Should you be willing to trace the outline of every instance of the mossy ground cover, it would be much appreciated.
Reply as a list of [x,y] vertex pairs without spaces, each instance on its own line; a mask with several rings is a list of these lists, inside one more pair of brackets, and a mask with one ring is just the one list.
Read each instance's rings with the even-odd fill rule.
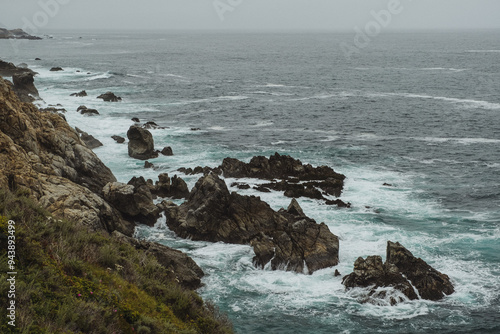
[[0,285],[3,315],[9,302],[7,291],[10,283],[6,279],[8,268],[7,246],[8,220],[15,221],[16,252],[15,265],[17,273],[15,298],[16,304],[16,328],[8,325],[9,319],[3,316],[0,325],[0,333],[232,333],[231,325],[225,316],[220,314],[215,306],[203,301],[195,292],[184,289],[168,275],[168,270],[159,264],[155,258],[129,245],[116,241],[105,232],[93,232],[77,223],[56,219],[33,202],[25,193],[0,190],[0,273],[2,277]]

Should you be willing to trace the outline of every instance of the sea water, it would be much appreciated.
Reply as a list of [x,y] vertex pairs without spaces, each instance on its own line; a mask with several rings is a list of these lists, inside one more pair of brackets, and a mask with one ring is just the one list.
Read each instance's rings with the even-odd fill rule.
[[[160,173],[178,174],[192,187],[199,177],[176,172],[179,167],[218,166],[226,156],[248,161],[255,155],[287,154],[313,165],[327,165],[348,176],[341,199],[352,203],[351,209],[342,209],[303,197],[298,200],[307,215],[326,224],[340,239],[340,262],[337,267],[320,270],[311,275],[256,269],[252,264],[253,251],[250,246],[182,240],[167,228],[163,217],[155,227],[138,226],[136,235],[187,252],[206,272],[199,294],[215,302],[228,315],[239,333],[500,333],[500,36],[500,32],[396,33],[378,36],[370,45],[352,58],[345,58],[339,43],[352,41],[352,34],[310,33],[110,32],[54,31],[52,39],[22,42],[14,49],[9,41],[0,41],[0,59],[27,64],[38,73],[35,80],[44,106],[61,104],[69,123],[95,136],[105,145],[94,150],[120,181],[127,182],[135,175],[155,180]],[[365,289],[346,290],[334,271],[349,275],[358,256],[385,255],[387,240],[399,242],[441,272],[448,274],[455,286],[455,293],[438,302],[408,301],[391,307],[384,299],[375,304],[360,302],[368,295]],[[134,116],[167,128],[152,130],[156,147],[172,146],[175,156],[152,159],[155,169],[144,169],[144,162],[128,157],[126,144],[116,144],[111,135],[125,136]],[[243,195],[258,195],[276,210],[291,202],[279,192],[263,193],[229,187]],[[121,103],[107,103],[95,98],[108,90],[123,98]],[[75,111],[81,105],[98,109],[100,116],[83,116]],[[68,96],[85,89],[89,97]],[[63,72],[49,72],[54,65],[64,67]],[[244,179],[252,185],[260,180]],[[228,186],[236,179],[225,179]]]

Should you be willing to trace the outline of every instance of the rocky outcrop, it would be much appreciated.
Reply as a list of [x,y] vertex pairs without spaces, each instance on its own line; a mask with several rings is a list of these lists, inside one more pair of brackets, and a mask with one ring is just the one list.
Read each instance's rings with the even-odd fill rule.
[[42,38],[30,35],[23,30],[21,29],[17,29],[9,30],[4,28],[0,28],[0,39],[18,39],[37,40],[41,40]]
[[[362,287],[371,287],[369,295],[372,298],[386,298],[386,291],[377,289],[381,287],[391,287],[402,292],[404,296],[411,300],[418,299],[438,300],[454,292],[454,288],[448,276],[437,271],[420,258],[415,258],[412,253],[400,244],[389,241],[387,247],[387,255],[386,262],[382,264],[382,258],[379,256],[370,256],[365,259],[359,257],[354,264],[354,272],[348,275],[343,278],[343,283],[347,288]],[[390,303],[393,305],[404,300],[391,297]]]
[[98,110],[94,109],[88,108],[85,106],[81,106],[77,108],[77,111],[81,113],[79,114],[91,116],[98,115],[100,115],[99,114]]
[[88,95],[85,90],[83,90],[77,93],[73,93],[69,95],[71,96],[76,97],[84,97],[88,96]]
[[154,189],[151,191],[154,195],[165,198],[166,197],[170,197],[175,199],[188,198],[190,192],[187,185],[185,181],[175,175],[171,179],[168,174],[164,173],[159,175],[159,181],[155,185]]
[[204,275],[202,269],[189,257],[186,254],[163,245],[136,239],[128,237],[118,232],[113,232],[113,237],[122,242],[134,246],[136,249],[145,250],[146,254],[150,254],[154,256],[162,266],[166,268],[173,277],[172,278],[180,283],[184,287],[188,289],[194,290],[202,286],[201,279]]
[[36,73],[28,68],[18,67],[11,63],[0,60],[0,76],[9,77],[11,77],[16,74],[26,73],[26,72],[30,73],[34,75]]
[[52,72],[64,71],[64,69],[60,67],[53,67],[49,70]]
[[38,99],[40,99],[38,91],[34,84],[34,74],[29,72],[20,72],[22,73],[17,73],[12,76],[14,87],[14,91],[22,102],[32,102]]
[[134,178],[127,184],[117,182],[109,183],[103,188],[104,199],[110,203],[120,211],[125,217],[137,222],[152,226],[154,225],[159,217],[160,210],[153,202],[153,197],[149,188],[144,178],[140,177],[141,178]]
[[174,156],[173,151],[171,147],[164,147],[161,152],[162,155],[167,156]]
[[122,98],[115,95],[115,94],[111,92],[107,92],[103,94],[102,94],[97,97],[98,99],[102,99],[106,102],[117,102],[122,100]]
[[188,201],[178,207],[173,204],[167,205],[165,210],[169,227],[181,237],[216,242],[220,241],[230,243],[252,245],[255,253],[254,264],[258,267],[270,266],[273,270],[282,269],[290,271],[312,273],[317,270],[336,265],[338,261],[338,238],[330,232],[325,224],[317,224],[314,220],[299,214],[296,206],[292,205],[293,210],[276,212],[266,203],[253,196],[242,196],[236,193],[229,193],[226,184],[215,174],[209,174],[198,181],[189,196]]
[[81,140],[76,132],[59,115],[40,111],[32,104],[21,102],[4,79],[0,79],[0,187],[14,191],[21,190],[29,193],[31,197],[55,215],[80,222],[94,229],[118,230],[128,234],[133,233],[133,225],[122,218],[121,214],[101,198],[102,190],[104,184],[117,181],[111,172]]
[[154,142],[152,134],[147,130],[135,125],[130,127],[127,133],[127,136],[129,140],[128,147],[128,153],[130,157],[141,160],[145,160],[158,157],[158,152],[154,150]]
[[394,243],[389,240],[387,247],[387,262],[395,265],[403,275],[408,278],[419,292],[421,298],[431,300],[437,300],[442,299],[445,295],[449,295],[454,292],[454,288],[448,276],[436,270],[430,266],[423,259],[414,257],[413,254],[398,242]]

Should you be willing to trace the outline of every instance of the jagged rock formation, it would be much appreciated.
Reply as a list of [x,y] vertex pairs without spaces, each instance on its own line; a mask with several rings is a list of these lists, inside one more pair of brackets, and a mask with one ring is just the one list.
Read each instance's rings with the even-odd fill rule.
[[136,159],[145,160],[158,157],[158,152],[154,150],[154,142],[152,134],[147,130],[135,125],[133,125],[128,129],[127,136],[129,140],[128,147],[128,152],[129,156]]
[[14,90],[17,95],[22,102],[32,102],[38,99],[40,99],[38,91],[34,84],[34,74],[29,72],[20,72],[22,73],[17,73],[12,76],[14,86]]
[[[438,300],[454,292],[454,288],[447,275],[441,273],[430,266],[426,262],[419,258],[415,258],[412,253],[400,244],[389,241],[387,247],[387,258],[384,264],[380,256],[370,256],[365,259],[359,257],[354,264],[354,272],[348,275],[343,278],[343,283],[347,288],[372,286],[370,296],[376,298],[385,298],[385,292],[378,292],[376,288],[383,287],[392,287],[400,291],[410,300],[419,299]],[[391,304],[395,304],[403,300],[391,299]]]
[[71,96],[78,97],[84,97],[88,96],[88,95],[85,90],[83,90],[77,93],[73,93],[69,95]]
[[19,67],[16,66],[12,63],[7,62],[0,60],[0,76],[9,77],[11,77],[16,74],[26,73],[26,72],[30,73],[35,74],[35,72],[27,68]]
[[245,163],[239,160],[232,158],[228,158],[224,159],[222,165],[214,169],[207,167],[197,167],[193,169],[180,168],[179,171],[189,174],[195,174],[202,173],[206,175],[212,171],[218,174],[222,173],[225,177],[236,178],[255,178],[259,179],[272,180],[272,182],[259,185],[253,189],[263,192],[269,192],[270,190],[283,191],[285,196],[292,198],[306,197],[320,200],[324,200],[327,205],[337,205],[340,207],[350,207],[351,203],[345,203],[339,199],[331,201],[323,196],[332,196],[339,197],[342,192],[345,176],[335,172],[332,168],[325,166],[314,167],[309,164],[303,164],[301,161],[288,156],[276,153],[268,158],[261,156],[253,157],[249,163]]
[[163,173],[159,175],[159,181],[155,183],[155,187],[152,189],[152,193],[160,197],[171,197],[175,199],[188,198],[190,192],[187,185],[185,181],[175,175],[171,179],[167,173]]
[[215,174],[209,174],[198,181],[189,196],[188,201],[178,207],[171,203],[166,206],[167,225],[181,237],[216,242],[220,241],[230,243],[252,245],[255,251],[254,264],[259,267],[263,267],[270,263],[272,270],[281,269],[291,271],[312,273],[317,270],[336,265],[338,261],[338,238],[330,232],[325,224],[317,224],[314,220],[299,214],[300,210],[293,204],[290,211],[275,212],[268,204],[253,196],[242,196],[236,193],[229,193],[226,184]]
[[101,142],[91,135],[88,134],[88,133],[81,130],[77,127],[74,129],[79,133],[80,137],[80,139],[84,142],[87,147],[93,150],[95,148],[103,146],[102,142]]

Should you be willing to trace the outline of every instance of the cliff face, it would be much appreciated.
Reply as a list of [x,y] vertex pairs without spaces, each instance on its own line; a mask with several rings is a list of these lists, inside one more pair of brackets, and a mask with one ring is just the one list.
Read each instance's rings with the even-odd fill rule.
[[130,235],[133,229],[133,224],[122,219],[120,214],[99,196],[105,184],[116,181],[112,173],[85,144],[81,142],[77,133],[59,115],[40,112],[34,105],[21,102],[6,80],[0,78],[0,186],[8,188],[12,191],[23,189],[51,212],[58,216],[81,222],[95,229],[118,230]]

